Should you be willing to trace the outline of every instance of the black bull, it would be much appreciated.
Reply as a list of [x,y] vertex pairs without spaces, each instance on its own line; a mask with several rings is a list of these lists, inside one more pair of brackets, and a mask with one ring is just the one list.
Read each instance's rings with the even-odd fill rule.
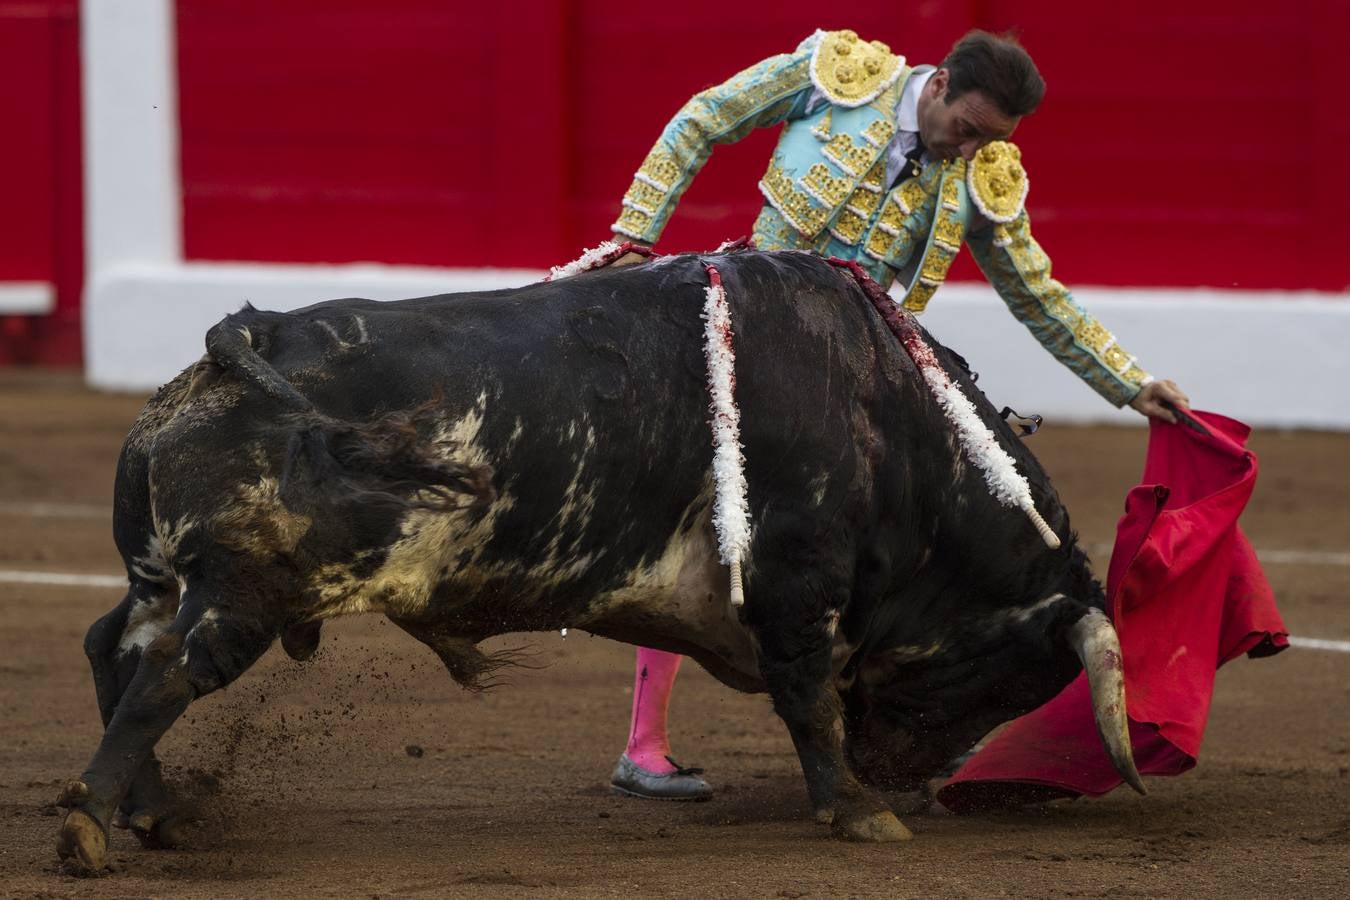
[[876,792],[915,788],[991,729],[1053,697],[1088,662],[1107,751],[1137,784],[1124,735],[1118,644],[1100,609],[1104,601],[1047,476],[944,348],[936,354],[1029,481],[1037,507],[1064,544],[1051,551],[1023,515],[996,502],[908,357],[852,276],[813,255],[747,252],[713,256],[730,298],[752,535],[745,573],[746,605],[733,609],[709,516],[713,490],[701,313],[707,280],[702,257],[678,257],[505,291],[382,302],[340,299],[286,314],[245,309],[210,330],[207,356],[156,393],[130,431],[116,473],[115,537],[129,574],[129,593],[86,637],[106,734],[82,778],[67,787],[59,853],[77,867],[102,868],[109,824],[121,816],[148,845],[175,844],[182,834],[152,749],[190,702],[235,680],[278,638],[297,660],[313,651],[322,619],[351,612],[380,612],[436,651],[458,682],[475,687],[508,660],[481,654],[477,642],[505,632],[569,628],[688,654],[734,689],[767,691],[793,739],[817,815],[844,838],[893,841],[909,835]]

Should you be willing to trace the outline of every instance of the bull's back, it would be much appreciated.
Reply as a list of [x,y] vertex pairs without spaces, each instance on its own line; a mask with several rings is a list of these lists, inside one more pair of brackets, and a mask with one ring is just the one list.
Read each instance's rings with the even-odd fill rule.
[[[237,549],[268,555],[301,553],[323,565],[342,565],[331,594],[341,595],[369,573],[385,578],[390,592],[416,594],[418,603],[470,603],[498,596],[524,596],[539,619],[632,581],[633,573],[657,565],[696,523],[709,494],[710,445],[702,314],[708,278],[702,259],[691,256],[487,294],[448,295],[395,302],[332,301],[287,314],[246,310],[228,320],[257,355],[322,415],[363,424],[397,411],[422,410],[421,436],[467,464],[492,468],[496,498],[491,504],[447,517],[427,512],[402,517],[367,511],[353,503],[338,509],[301,509],[280,494],[296,429],[287,405],[225,370],[198,379],[198,389],[157,432],[150,465],[162,526],[175,527],[213,504],[229,508]],[[812,476],[837,469],[841,456],[854,456],[859,408],[887,402],[887,383],[904,383],[903,357],[852,284],[821,260],[801,254],[737,254],[709,259],[722,273],[731,306],[740,405],[757,511],[787,496],[795,503]],[[212,528],[197,528],[197,541],[209,539]]]

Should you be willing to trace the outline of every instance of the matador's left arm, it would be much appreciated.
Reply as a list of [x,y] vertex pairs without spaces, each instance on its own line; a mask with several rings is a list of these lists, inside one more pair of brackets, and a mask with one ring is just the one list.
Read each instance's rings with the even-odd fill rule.
[[1112,334],[1072,297],[1071,292],[1051,275],[1051,261],[1032,236],[1029,217],[1025,209],[1026,177],[1017,147],[1004,141],[984,147],[975,158],[970,177],[970,195],[976,209],[966,241],[983,273],[1017,319],[1024,324],[1047,350],[1116,407],[1133,401],[1143,386],[1154,380]]

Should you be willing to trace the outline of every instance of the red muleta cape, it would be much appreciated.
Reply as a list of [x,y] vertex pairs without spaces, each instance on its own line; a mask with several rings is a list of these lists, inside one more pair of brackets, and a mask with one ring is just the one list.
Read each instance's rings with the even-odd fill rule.
[[[1209,431],[1152,420],[1142,482],[1128,493],[1107,576],[1107,609],[1122,643],[1131,742],[1138,769],[1144,775],[1177,775],[1195,766],[1210,706],[1216,669],[1238,655],[1267,656],[1287,648],[1288,638],[1271,590],[1252,548],[1236,523],[1254,488],[1258,459],[1244,446],[1251,429],[1242,423],[1211,413],[1192,414]],[[938,792],[938,800],[956,813],[1080,795],[1101,796],[1123,783],[1109,762],[1095,728],[1086,676],[1082,674],[1049,703],[1012,722],[964,764]]]

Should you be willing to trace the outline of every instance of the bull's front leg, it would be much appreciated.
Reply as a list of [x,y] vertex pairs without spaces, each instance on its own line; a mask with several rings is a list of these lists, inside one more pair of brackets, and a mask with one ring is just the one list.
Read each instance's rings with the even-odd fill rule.
[[[178,586],[166,587],[133,578],[131,587],[123,601],[108,614],[95,622],[86,635],[85,650],[91,665],[100,711],[105,729],[109,726],[123,695],[138,669],[144,649],[170,626],[178,609]],[[180,814],[162,777],[160,764],[152,752],[136,774],[112,824],[131,829],[145,847],[179,847],[187,843],[187,818]]]
[[152,754],[155,744],[194,699],[229,683],[264,652],[279,631],[252,619],[230,615],[185,596],[171,625],[144,648],[134,675],[117,702],[97,751],[79,781],[69,783],[60,801],[69,808],[57,842],[58,855],[76,872],[96,875],[106,867],[108,831],[115,809],[127,799],[136,784],[146,776],[148,765],[158,777]]
[[854,841],[887,842],[908,840],[913,836],[884,803],[864,789],[845,762],[840,699],[831,682],[831,646],[838,613],[832,610],[813,621],[794,621],[791,615],[784,616],[785,606],[774,603],[762,624],[755,625],[755,610],[751,609],[751,620],[759,641],[759,664],[776,712],[785,723],[799,757],[818,822],[831,824],[834,837]]

